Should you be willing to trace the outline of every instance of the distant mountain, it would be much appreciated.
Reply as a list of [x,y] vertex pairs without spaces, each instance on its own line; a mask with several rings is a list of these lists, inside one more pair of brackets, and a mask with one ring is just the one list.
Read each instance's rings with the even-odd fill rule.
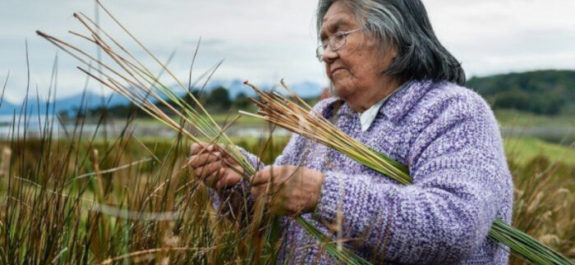
[[[130,102],[122,96],[115,93],[109,96],[103,96],[99,94],[87,91],[88,92],[81,93],[71,96],[58,99],[48,104],[45,100],[34,97],[27,98],[26,109],[26,113],[31,115],[42,114],[53,111],[57,114],[63,112],[68,112],[68,114],[73,115],[80,109],[95,109],[105,105],[109,107],[129,105]],[[254,96],[255,94],[251,88],[243,84],[243,80],[237,79],[231,80],[213,80],[208,83],[205,89],[204,93],[208,93],[214,89],[222,86],[228,90],[230,98],[234,100],[238,95],[243,94],[247,96]],[[319,95],[322,89],[320,85],[312,82],[301,82],[290,85],[290,88],[299,95],[303,97],[315,97]],[[24,102],[12,102],[4,101],[0,107],[0,115],[12,115],[14,112],[19,113],[24,110],[23,106]],[[255,84],[261,89],[267,90],[276,88],[280,93],[284,90],[277,88],[277,84]],[[171,89],[178,94],[184,95],[186,92],[177,86],[172,86]],[[46,109],[49,105],[49,110]]]
[[307,81],[303,81],[305,82],[296,83],[292,85],[290,85],[290,89],[292,90],[301,97],[306,98],[314,97],[318,97],[321,94],[324,87],[316,83]]
[[76,95],[56,100],[55,104],[56,112],[57,114],[61,111],[73,111],[79,109],[80,107],[84,108],[91,109],[99,107],[103,105],[110,107],[121,105],[127,105],[130,103],[127,99],[120,95],[115,93],[111,95],[105,96],[98,94],[90,92],[85,93]]
[[475,77],[468,80],[466,85],[481,94],[491,105],[494,109],[515,109],[539,114],[552,115],[562,113],[570,113],[574,110],[575,100],[575,71],[567,70],[544,70],[542,71],[536,71],[496,75],[484,77]]
[[[222,87],[227,88],[230,94],[231,99],[234,99],[241,93],[248,96],[254,96],[255,94],[252,89],[243,83],[245,81],[237,79],[227,81],[220,81],[216,80],[209,83],[207,87],[207,91],[218,87]],[[310,97],[316,97],[320,95],[322,91],[323,87],[316,83],[308,81],[304,81],[298,83],[288,84],[289,88],[301,97],[307,98]],[[268,90],[273,89],[283,94],[284,90],[279,87],[279,82],[276,84],[271,84],[267,83],[259,84],[254,84],[259,88],[264,90]]]
[[24,100],[16,104],[4,101],[0,107],[0,114],[5,115],[10,115],[15,112],[18,113],[26,111],[26,113],[32,115],[43,114],[54,111],[57,114],[63,111],[70,112],[75,112],[81,108],[91,109],[105,105],[110,107],[120,105],[125,105],[129,104],[129,101],[120,95],[116,94],[105,96],[91,92],[86,92],[75,95],[58,99],[53,102],[47,102],[46,100],[35,97],[31,97],[27,99],[25,104]]
[[13,114],[15,109],[18,106],[5,100],[2,100],[2,102],[0,105],[0,114],[5,115],[9,115]]

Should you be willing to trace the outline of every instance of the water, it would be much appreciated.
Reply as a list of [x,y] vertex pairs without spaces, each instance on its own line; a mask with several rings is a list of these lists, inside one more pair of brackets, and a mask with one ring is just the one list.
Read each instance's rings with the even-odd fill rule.
[[[42,138],[43,136],[51,134],[51,138],[60,139],[71,138],[72,136],[85,138],[100,137],[105,137],[112,138],[121,136],[124,131],[129,135],[137,137],[174,138],[177,136],[177,132],[160,123],[126,124],[125,121],[117,120],[109,121],[105,124],[97,124],[97,121],[91,121],[83,124],[70,121],[62,123],[55,115],[28,115],[25,119],[24,116],[0,115],[0,139],[17,139],[25,136],[28,138]],[[227,135],[233,137],[256,137],[258,138],[270,136],[270,132],[267,126],[231,126],[226,131]],[[281,136],[290,135],[287,130],[281,128],[277,128],[271,133],[275,136]]]
[[59,134],[62,128],[58,121],[57,117],[53,115],[12,115],[0,115],[0,139],[22,138],[25,134],[28,137],[38,138],[52,131],[53,134]]
[[[44,135],[51,133],[52,138],[69,138],[73,136],[78,137],[81,133],[81,137],[87,138],[96,137],[107,137],[111,138],[118,137],[126,130],[129,134],[138,137],[171,138],[175,138],[178,133],[162,124],[152,122],[126,125],[126,121],[118,120],[112,120],[105,124],[96,125],[96,121],[87,122],[84,124],[76,125],[73,121],[69,121],[62,124],[55,115],[28,115],[26,116],[0,115],[0,139],[22,138],[25,134],[27,138],[40,138]],[[541,139],[550,142],[568,145],[575,142],[575,127],[568,125],[563,126],[539,126],[519,127],[515,126],[509,127],[502,127],[501,132],[504,137],[532,137]],[[253,126],[238,125],[229,127],[225,133],[232,137],[253,137],[257,138],[268,137],[270,134],[274,136],[283,136],[290,135],[288,131],[282,128],[277,128],[272,132],[269,131],[269,127],[265,125]]]

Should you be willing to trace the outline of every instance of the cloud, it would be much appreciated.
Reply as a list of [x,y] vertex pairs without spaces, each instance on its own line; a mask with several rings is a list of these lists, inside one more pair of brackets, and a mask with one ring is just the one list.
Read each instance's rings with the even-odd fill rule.
[[[290,77],[296,80],[323,80],[323,75],[313,55],[315,44],[313,24],[313,1],[250,0],[246,1],[189,1],[177,0],[160,2],[145,0],[103,1],[125,25],[156,54],[161,58],[167,58],[172,51],[177,50],[177,55],[170,65],[174,71],[186,76],[199,37],[203,39],[195,68],[196,72],[203,72],[223,58],[226,62],[216,74],[215,78],[242,78],[269,82],[280,77]],[[94,3],[90,1],[56,0],[52,1],[4,0],[0,5],[0,25],[14,25],[0,32],[1,46],[0,57],[4,58],[0,67],[0,79],[3,72],[12,72],[7,95],[9,100],[24,96],[22,88],[26,86],[26,70],[24,40],[29,39],[32,80],[40,86],[47,86],[56,49],[48,43],[35,36],[34,31],[39,29],[67,40],[72,39],[65,34],[70,28],[79,32],[81,28],[72,16],[74,11],[82,11],[91,16],[94,12]],[[79,91],[85,77],[74,68],[79,64],[60,52],[60,71],[67,74],[60,75],[60,95],[68,95]],[[112,24],[104,12],[100,11],[100,19],[102,26],[118,37],[121,31]],[[128,45],[139,56],[146,55],[134,45]],[[129,39],[120,37],[123,42]]]
[[575,69],[575,62],[572,57],[575,50],[575,22],[571,14],[575,7],[575,1],[563,0],[504,0],[470,1],[440,0],[430,0],[426,2],[429,14],[438,36],[445,46],[461,60],[468,75],[484,75],[505,72],[531,70],[549,68]]
[[[203,38],[194,70],[198,75],[223,59],[224,63],[214,76],[220,79],[249,79],[255,82],[275,82],[284,76],[291,84],[307,80],[326,83],[322,68],[313,55],[316,46],[314,13],[317,1],[303,0],[217,0],[171,0],[163,1],[141,0],[104,1],[107,7],[137,36],[155,53],[164,60],[176,49],[177,53],[170,66],[179,76],[186,77],[198,39]],[[564,68],[575,69],[575,22],[571,14],[575,7],[575,0],[494,0],[472,1],[448,0],[424,0],[432,23],[440,40],[463,64],[468,76],[546,68]],[[93,17],[95,4],[91,1],[63,0],[42,1],[26,0],[1,0],[0,5],[0,83],[8,71],[12,73],[6,97],[11,100],[23,97],[27,81],[24,40],[29,41],[32,84],[45,90],[49,85],[51,69],[57,49],[34,34],[36,28],[71,40],[66,32],[71,29],[80,31],[81,27],[71,14],[80,10]],[[80,92],[86,77],[75,69],[77,62],[59,52],[59,94],[63,96]],[[121,36],[120,30],[111,23],[104,13],[100,12],[101,25],[115,36]],[[146,55],[132,44],[130,48],[139,56]],[[99,86],[92,86],[91,90],[100,91]],[[122,37],[120,41],[129,42],[128,37]]]

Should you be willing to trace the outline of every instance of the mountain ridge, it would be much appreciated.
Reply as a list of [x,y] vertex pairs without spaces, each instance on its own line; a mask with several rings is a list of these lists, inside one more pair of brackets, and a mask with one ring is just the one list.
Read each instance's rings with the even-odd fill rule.
[[[24,99],[20,102],[12,102],[4,100],[0,106],[0,115],[7,115],[18,114],[24,111],[25,106],[27,110],[27,114],[34,115],[47,113],[52,111],[57,114],[63,112],[67,112],[71,114],[81,109],[92,109],[99,108],[103,106],[112,107],[122,105],[129,105],[130,101],[117,93],[113,93],[109,95],[103,95],[90,91],[84,91],[84,92],[62,98],[58,98],[52,102],[39,98],[35,96]],[[239,79],[233,79],[231,80],[214,80],[208,83],[205,89],[205,93],[220,87],[226,88],[229,92],[230,97],[234,99],[241,94],[248,96],[256,96],[251,88],[243,84],[244,81]],[[319,95],[322,89],[320,85],[316,83],[308,81],[303,81],[295,84],[290,88],[299,95],[303,97],[311,97]],[[265,89],[271,89],[275,86],[271,84],[259,84],[258,87]],[[170,87],[179,94],[184,95],[185,93],[182,89],[175,87]]]

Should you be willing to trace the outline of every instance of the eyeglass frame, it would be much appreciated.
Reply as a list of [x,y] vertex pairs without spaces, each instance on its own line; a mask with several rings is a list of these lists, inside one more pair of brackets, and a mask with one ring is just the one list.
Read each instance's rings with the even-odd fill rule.
[[[330,51],[336,52],[345,46],[345,45],[347,41],[347,36],[353,33],[360,31],[364,29],[363,27],[351,30],[342,32],[337,32],[329,37],[327,39],[327,43],[325,44],[320,44],[316,49],[316,57],[321,63],[323,60],[323,56],[328,47],[332,50]],[[342,39],[342,43],[338,46],[340,47],[334,47],[333,43],[336,37],[341,37]]]

